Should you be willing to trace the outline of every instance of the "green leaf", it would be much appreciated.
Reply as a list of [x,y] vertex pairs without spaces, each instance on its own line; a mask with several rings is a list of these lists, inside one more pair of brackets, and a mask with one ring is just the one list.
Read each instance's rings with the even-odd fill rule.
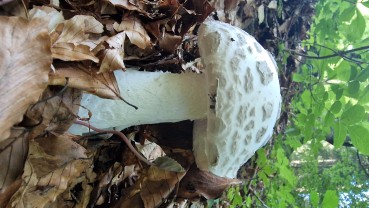
[[369,101],[369,85],[367,85],[361,93],[359,97],[358,95],[358,100],[360,104],[367,104]]
[[322,204],[322,208],[334,208],[338,207],[339,200],[339,196],[338,198],[336,191],[332,190],[327,190],[324,196],[324,198]]
[[330,86],[332,90],[335,94],[336,96],[336,100],[338,100],[342,97],[343,93],[344,86],[343,85],[335,84],[331,84]]
[[364,18],[359,9],[356,9],[356,18],[353,19],[350,25],[351,28],[355,28],[355,32],[352,32],[348,33],[347,38],[349,41],[356,42],[356,41],[361,39],[366,27],[365,19]]
[[319,196],[317,192],[315,191],[311,191],[310,194],[310,201],[313,206],[314,207],[318,207],[319,201]]
[[332,113],[328,111],[325,117],[324,121],[324,125],[330,127],[328,126],[332,126],[334,122],[335,117]]
[[286,130],[285,133],[286,134],[293,136],[296,136],[301,134],[301,133],[300,129],[294,128],[290,128]]
[[348,87],[348,91],[349,95],[347,96],[352,97],[353,97],[359,93],[360,85],[359,81],[356,80],[354,81],[349,82]]
[[178,172],[184,172],[185,170],[177,161],[169,157],[165,156],[157,158],[153,163],[154,163],[158,168],[169,171]]
[[296,82],[305,82],[307,80],[305,76],[301,74],[297,73],[294,73],[293,76],[293,81]]
[[369,8],[369,1],[364,2],[360,3],[364,5],[364,6]]
[[337,78],[340,80],[349,82],[348,81],[350,80],[351,74],[351,66],[346,62],[342,62],[342,63],[338,65],[338,66],[335,70],[337,74]]
[[357,77],[357,80],[360,82],[365,82],[369,77],[369,66],[367,67],[361,71]]
[[301,95],[301,98],[304,104],[307,108],[311,107],[312,98],[311,97],[311,92],[309,90],[305,90]]
[[336,114],[340,112],[342,107],[342,103],[339,101],[335,101],[335,104],[334,102],[330,109],[330,111],[334,114]]
[[353,144],[362,154],[369,155],[369,145],[368,147],[369,139],[369,130],[364,127],[360,125],[356,125],[352,126],[349,126],[348,129],[349,134],[352,142]]
[[350,107],[342,113],[341,120],[343,122],[349,125],[351,125],[362,121],[365,115],[365,110],[363,106],[357,104],[357,105]]
[[235,193],[235,189],[236,188],[232,187],[228,189],[227,194],[227,199],[230,201],[232,201],[234,197]]
[[232,205],[238,206],[236,205],[242,205],[243,199],[242,201],[242,197],[239,192],[240,191],[236,191],[234,197],[232,201]]
[[280,176],[288,181],[290,185],[294,186],[296,185],[296,181],[297,181],[296,177],[294,173],[291,169],[288,168],[288,166],[279,166],[279,170]]
[[342,124],[340,122],[336,122],[333,127],[334,131],[334,147],[337,148],[341,147],[346,139],[347,132],[347,128]]
[[343,14],[341,14],[339,19],[342,21],[348,21],[352,19],[355,14],[355,7],[352,6],[347,8],[341,13]]

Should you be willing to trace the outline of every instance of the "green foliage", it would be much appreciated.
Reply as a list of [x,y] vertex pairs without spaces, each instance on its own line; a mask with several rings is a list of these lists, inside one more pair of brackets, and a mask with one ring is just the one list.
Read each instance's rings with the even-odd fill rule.
[[[344,172],[338,172],[335,166],[328,168],[324,172],[320,166],[318,160],[321,156],[322,142],[328,138],[333,137],[334,148],[339,148],[347,142],[353,145],[360,153],[369,155],[369,130],[368,126],[369,94],[369,67],[365,60],[369,60],[369,55],[360,51],[356,53],[343,53],[342,51],[355,49],[364,46],[369,46],[368,35],[366,25],[368,17],[364,17],[359,6],[340,0],[319,1],[316,7],[316,17],[310,33],[310,40],[306,41],[309,56],[323,57],[336,53],[338,55],[323,59],[308,59],[298,72],[293,74],[293,81],[300,85],[301,93],[294,98],[290,106],[293,112],[282,142],[275,145],[272,151],[276,153],[271,155],[276,169],[276,175],[273,180],[267,179],[258,174],[260,180],[267,180],[269,185],[266,189],[268,193],[267,204],[271,207],[301,206],[306,204],[304,197],[308,197],[310,206],[315,207],[337,207],[339,203],[339,193],[350,192],[354,188],[352,184],[354,175],[359,178],[366,178],[362,173],[351,171],[352,175]],[[292,153],[302,146],[310,145],[305,151],[309,153],[299,160],[306,161],[298,168],[292,168],[290,164]],[[336,161],[336,165],[343,168],[342,158]],[[364,191],[367,186],[364,182],[360,182]],[[351,165],[345,162],[346,170]],[[274,190],[278,188],[279,194]]]
[[[369,155],[369,124],[368,120],[369,102],[369,55],[368,50],[356,50],[369,45],[369,15],[362,12],[369,7],[369,1],[361,3],[355,3],[339,0],[320,0],[316,6],[316,16],[310,30],[310,39],[303,43],[308,56],[329,58],[310,59],[306,58],[305,62],[298,71],[294,73],[292,79],[297,83],[299,92],[290,103],[289,122],[283,135],[278,135],[267,159],[264,148],[257,152],[257,166],[260,170],[249,186],[256,187],[261,180],[265,188],[256,193],[268,207],[350,207],[369,207],[369,202],[364,200],[365,196],[363,192],[369,190],[369,184],[366,176],[358,162],[356,151],[364,155]],[[232,189],[227,196],[233,207],[260,207],[265,206],[251,194],[244,196],[236,189]],[[279,59],[286,63],[288,57],[287,53],[281,53]],[[326,140],[333,143],[335,150],[325,142]],[[279,47],[282,52],[285,46],[282,42]],[[343,145],[354,146],[344,148]]]
[[322,208],[336,208],[338,205],[339,199],[337,195],[336,191],[332,190],[328,190],[324,195],[324,198],[322,204]]

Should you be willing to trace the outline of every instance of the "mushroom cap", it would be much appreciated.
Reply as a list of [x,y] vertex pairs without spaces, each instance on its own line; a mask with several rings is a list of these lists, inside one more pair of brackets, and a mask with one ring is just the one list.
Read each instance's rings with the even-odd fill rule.
[[270,54],[250,35],[241,29],[228,24],[217,21],[207,21],[199,27],[198,42],[201,58],[205,67],[204,71],[208,88],[207,92],[209,96],[208,105],[208,115],[207,119],[195,121],[193,146],[197,166],[201,169],[222,177],[235,178],[238,170],[245,162],[254,155],[255,151],[266,144],[273,134],[273,128],[279,116],[282,101],[276,63]]

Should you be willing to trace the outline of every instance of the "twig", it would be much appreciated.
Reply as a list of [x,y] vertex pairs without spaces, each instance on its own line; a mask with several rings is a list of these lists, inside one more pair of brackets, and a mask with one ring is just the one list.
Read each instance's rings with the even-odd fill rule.
[[345,51],[341,51],[335,52],[332,54],[324,56],[312,56],[304,54],[291,50],[286,50],[296,55],[298,55],[306,58],[313,59],[325,59],[334,57],[339,56],[343,57],[346,53],[347,54],[358,51],[369,49],[369,46],[365,46],[354,49]]
[[148,165],[154,165],[150,162],[144,157],[134,148],[130,142],[130,140],[121,132],[113,130],[106,130],[100,129],[90,125],[90,124],[77,120],[73,123],[85,126],[97,132],[102,133],[109,133],[117,135],[125,142],[128,147],[138,159],[142,161]]
[[369,174],[366,169],[362,163],[359,153],[359,151],[357,151],[357,157],[360,165],[364,172],[367,177],[369,177]]
[[265,203],[265,202],[261,200],[259,196],[254,192],[252,188],[249,189],[252,193],[258,200],[263,206],[265,208],[269,208]]

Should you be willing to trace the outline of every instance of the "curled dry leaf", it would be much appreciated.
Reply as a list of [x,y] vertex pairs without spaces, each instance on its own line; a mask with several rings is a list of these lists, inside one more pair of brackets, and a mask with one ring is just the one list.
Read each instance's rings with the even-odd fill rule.
[[173,172],[164,170],[154,166],[151,166],[147,172],[147,176],[143,180],[140,194],[146,208],[152,207],[156,207],[163,203],[174,189],[186,173],[187,172]]
[[53,31],[57,26],[65,20],[62,13],[58,11],[54,8],[46,6],[34,6],[29,12],[29,16],[31,19],[42,18],[46,20],[48,20],[48,25],[49,33]]
[[64,23],[59,24],[51,34],[52,38],[52,54],[53,58],[55,58],[66,61],[72,61],[91,60],[98,64],[99,60],[92,51],[95,48],[91,48],[90,45],[95,46],[97,45],[96,41],[101,41],[104,39],[98,40],[89,40],[90,34],[101,34],[103,31],[103,25],[98,21],[94,17],[85,15],[77,15],[72,18],[63,22]]
[[143,1],[137,0],[108,0],[111,4],[117,7],[125,9],[132,11],[136,11],[141,13],[147,16],[151,15],[147,12],[145,10]]
[[194,163],[188,171],[186,175],[182,180],[180,184],[179,189],[177,196],[181,198],[189,199],[198,198],[199,196],[203,196],[207,199],[214,199],[219,197],[225,189],[232,185],[239,184],[242,182],[237,179],[233,179],[221,177],[215,175],[209,172],[199,170]]
[[99,71],[99,73],[111,71],[113,71],[117,69],[125,69],[125,66],[123,61],[124,55],[124,43],[126,35],[126,32],[122,32],[107,39],[106,42],[108,45],[110,47],[104,50],[103,51],[102,59]]
[[102,98],[112,99],[117,100],[121,99],[119,89],[114,73],[110,72],[106,72],[98,74],[97,69],[91,68],[91,71],[82,65],[76,64],[74,66],[68,65],[60,66],[56,66],[56,72],[50,72],[50,85],[60,85],[64,86],[68,80],[68,86],[86,91]]
[[68,188],[71,189],[70,185],[76,181],[92,163],[91,159],[88,159],[86,155],[86,151],[83,147],[71,140],[63,136],[57,137],[52,135],[49,137],[45,137],[30,141],[30,153],[26,162],[22,178],[23,182],[20,188],[13,196],[9,202],[15,207],[45,207],[55,202],[60,195],[65,191],[69,191]]
[[64,25],[63,29],[61,33],[55,43],[62,43],[60,42],[69,43],[73,43],[77,44],[89,38],[89,33],[92,33],[99,34],[103,32],[103,25],[93,17],[92,16],[82,15],[77,15],[75,16],[69,20],[67,20],[63,23]]
[[155,143],[147,140],[145,140],[144,143],[144,145],[139,144],[141,143],[136,143],[136,146],[137,148],[142,154],[146,158],[151,162],[155,160],[160,157],[164,156],[165,154],[161,147]]
[[18,177],[22,175],[24,163],[25,162],[28,150],[28,138],[27,140],[28,132],[26,129],[19,127],[13,127],[11,130],[11,136],[6,140],[0,142],[0,162],[1,166],[0,173],[0,205],[6,204],[4,203],[9,200],[16,190],[17,189],[12,188],[14,183]]
[[[29,139],[32,139],[38,136],[42,135],[46,132],[52,132],[57,134],[61,134],[69,129],[69,128],[73,123],[80,107],[81,91],[77,89],[71,88],[54,87],[50,87],[44,92],[42,97],[38,103],[30,107],[25,114],[24,119],[22,123],[23,126],[28,126],[31,131],[30,132]],[[58,88],[52,90],[49,88]]]
[[161,39],[159,39],[159,44],[160,48],[161,48],[165,51],[169,53],[174,53],[175,51],[181,43],[182,41],[182,37],[180,36],[174,35],[168,34],[170,33],[165,33],[164,37]]
[[90,60],[98,64],[99,60],[90,50],[90,47],[86,45],[76,45],[73,43],[66,43],[62,42],[64,43],[57,43],[53,45],[51,49],[52,53],[52,57],[58,59],[66,61],[73,61]]
[[10,134],[10,128],[21,121],[24,114],[29,106],[36,102],[48,84],[48,75],[52,61],[50,47],[50,38],[48,34],[47,24],[43,21],[39,19],[28,21],[22,18],[16,17],[6,17],[2,16],[0,19],[0,25],[3,27],[0,31],[0,40],[2,44],[0,51],[0,131],[0,141],[7,139]]
[[123,169],[123,167],[120,163],[116,162],[101,176],[101,177],[97,186],[95,186],[89,203],[91,208],[93,206],[99,201],[100,204],[104,201],[102,199],[106,200],[109,196],[108,197],[110,191],[113,190],[112,186],[116,187],[122,183],[125,179],[132,177],[137,177],[137,174],[135,170],[135,165],[125,166]]
[[118,32],[120,32],[124,31],[131,43],[137,46],[142,49],[144,49],[151,46],[151,43],[150,38],[147,32],[142,24],[141,20],[135,17],[125,17],[120,24],[116,23],[113,24],[114,29]]

